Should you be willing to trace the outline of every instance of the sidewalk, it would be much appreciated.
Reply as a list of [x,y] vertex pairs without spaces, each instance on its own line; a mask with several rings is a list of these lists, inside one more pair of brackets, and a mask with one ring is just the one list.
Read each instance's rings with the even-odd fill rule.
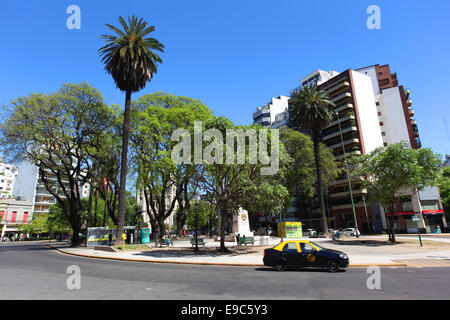
[[[263,248],[272,247],[280,242],[280,238],[271,238],[268,246],[260,246],[236,247],[236,243],[227,242],[226,247],[232,249],[232,254],[217,254],[214,250],[220,244],[210,239],[205,239],[205,248],[199,246],[200,252],[194,252],[188,240],[176,240],[173,247],[167,248],[154,247],[154,242],[148,250],[142,251],[107,252],[85,247],[71,247],[65,243],[45,243],[45,245],[66,254],[90,258],[109,259],[127,261],[162,263],[209,265],[240,266],[263,266]],[[410,247],[388,247],[376,245],[356,245],[349,243],[335,243],[328,239],[317,239],[301,238],[314,241],[328,248],[343,251],[350,257],[350,267],[366,267],[370,266],[391,267],[450,267],[450,247],[437,248],[421,248],[418,244]]]

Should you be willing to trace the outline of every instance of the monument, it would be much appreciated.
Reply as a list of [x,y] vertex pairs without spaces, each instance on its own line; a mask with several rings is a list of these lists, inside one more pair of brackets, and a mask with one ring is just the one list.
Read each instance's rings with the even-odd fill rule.
[[250,231],[249,216],[247,210],[245,210],[241,208],[239,208],[239,210],[237,214],[233,216],[233,226],[232,231],[241,235],[239,236],[254,237],[253,232]]

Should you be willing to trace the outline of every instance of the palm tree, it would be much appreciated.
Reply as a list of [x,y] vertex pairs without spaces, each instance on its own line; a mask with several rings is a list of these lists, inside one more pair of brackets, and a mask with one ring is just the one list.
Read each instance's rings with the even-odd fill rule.
[[321,131],[331,123],[335,117],[334,104],[323,90],[318,90],[317,85],[313,85],[302,88],[299,92],[295,93],[290,100],[292,120],[293,124],[297,127],[306,130],[311,134],[314,146],[314,156],[318,186],[320,197],[321,223],[324,236],[329,236],[325,207],[323,185],[321,171],[322,173],[322,165],[320,159],[320,150],[319,146],[321,139]]
[[131,94],[139,91],[145,87],[146,83],[152,79],[153,75],[157,73],[157,63],[162,63],[161,58],[153,51],[157,50],[163,52],[164,45],[153,38],[143,38],[155,30],[154,26],[147,27],[147,23],[142,18],[138,20],[135,16],[128,17],[128,23],[119,15],[119,21],[123,28],[123,31],[111,25],[107,24],[108,28],[118,34],[118,36],[106,35],[100,36],[105,40],[106,45],[99,49],[99,53],[105,66],[105,70],[112,75],[117,87],[126,93],[122,147],[120,181],[118,218],[116,242],[120,242],[123,231],[125,212],[125,192],[126,186],[127,164],[128,144],[130,125],[130,116]]

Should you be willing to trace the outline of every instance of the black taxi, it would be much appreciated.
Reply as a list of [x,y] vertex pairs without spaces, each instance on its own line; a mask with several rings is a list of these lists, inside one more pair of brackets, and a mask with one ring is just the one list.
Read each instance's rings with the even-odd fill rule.
[[284,241],[272,248],[264,250],[264,254],[263,261],[265,266],[271,267],[278,271],[282,271],[291,268],[295,268],[314,267],[325,268],[332,272],[348,267],[349,263],[349,257],[343,252],[325,248],[314,242],[303,240],[292,240],[288,241]]

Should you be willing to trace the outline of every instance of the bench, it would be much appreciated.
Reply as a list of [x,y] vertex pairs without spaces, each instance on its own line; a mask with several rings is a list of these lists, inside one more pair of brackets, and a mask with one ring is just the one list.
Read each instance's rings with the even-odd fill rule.
[[245,244],[246,245],[252,243],[250,244],[254,245],[254,237],[243,237],[239,239],[239,245]]
[[160,247],[165,246],[169,247],[169,245],[173,246],[173,241],[171,240],[169,240],[170,242],[168,245],[165,239],[160,239],[159,243]]
[[[202,245],[204,248],[205,244],[204,239],[202,238],[197,238],[197,243],[198,245]],[[195,244],[195,238],[192,238],[190,241],[190,242],[192,246],[192,248]]]

